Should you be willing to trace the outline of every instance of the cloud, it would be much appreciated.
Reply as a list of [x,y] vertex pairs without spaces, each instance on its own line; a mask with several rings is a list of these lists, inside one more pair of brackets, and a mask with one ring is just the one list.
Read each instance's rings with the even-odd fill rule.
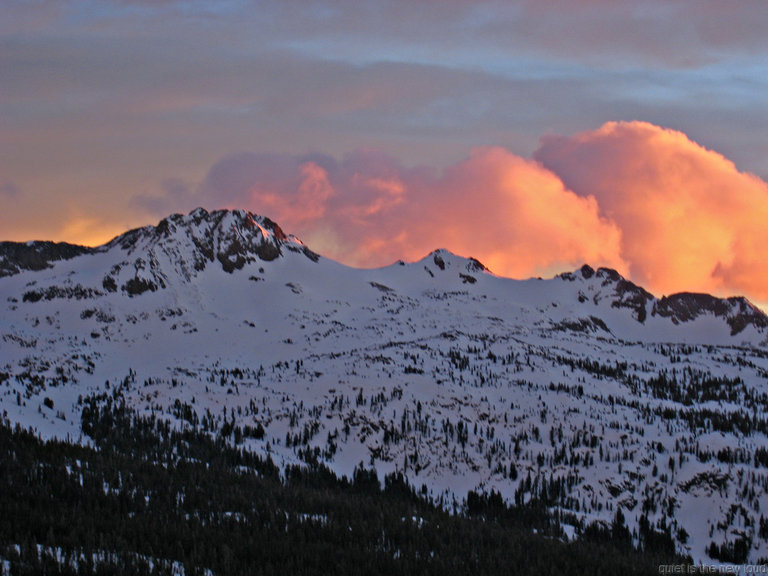
[[615,223],[621,231],[621,255],[628,263],[632,278],[658,292],[694,290],[722,293],[746,293],[763,300],[768,298],[768,259],[764,247],[768,245],[768,185],[756,176],[741,172],[727,158],[692,141],[684,133],[641,122],[611,122],[594,131],[583,132],[572,137],[546,136],[534,156],[547,168],[560,176],[567,187],[580,195],[593,194],[603,217]]
[[[108,190],[115,200],[147,193],[147,184],[172,174],[192,183],[200,180],[202,170],[228,150],[299,153],[316,149],[337,157],[360,146],[373,146],[412,163],[453,164],[478,145],[499,145],[528,156],[547,130],[568,134],[597,126],[609,119],[641,117],[660,125],[670,124],[726,153],[742,167],[765,175],[767,114],[762,56],[768,37],[764,33],[768,12],[751,2],[712,17],[716,5],[710,1],[652,2],[539,2],[400,2],[396,10],[377,0],[362,3],[342,0],[319,3],[235,2],[210,10],[204,2],[109,1],[97,4],[76,0],[60,3],[11,1],[0,23],[0,66],[5,81],[1,92],[0,175],[23,186],[29,213],[55,215],[61,210],[60,191],[72,194],[67,201],[87,202]],[[707,61],[706,67],[665,63],[670,57],[676,62]]]
[[622,269],[626,268],[619,254],[620,232],[616,226],[599,216],[597,203],[592,196],[579,197],[565,187],[559,177],[533,161],[519,157],[501,148],[483,148],[475,150],[468,160],[447,169],[435,188],[424,196],[432,209],[437,211],[439,225],[432,230],[430,242],[434,243],[445,237],[460,253],[476,255],[498,273],[515,277],[525,277],[557,269],[570,268],[587,261]]
[[[94,244],[128,228],[171,213],[188,211],[196,206],[246,208],[273,218],[288,232],[295,233],[316,251],[347,264],[366,267],[385,266],[399,259],[417,260],[439,246],[482,261],[498,274],[514,277],[547,276],[588,263],[613,267],[658,295],[682,291],[705,291],[723,295],[744,294],[758,301],[768,301],[768,260],[763,249],[768,243],[768,184],[756,176],[740,171],[729,159],[696,143],[684,133],[643,122],[610,122],[597,129],[566,136],[546,135],[532,158],[525,158],[499,146],[476,147],[465,159],[443,166],[407,165],[396,156],[365,147],[343,155],[240,152],[220,157],[202,177],[160,178],[154,194],[126,195],[125,205],[118,211],[108,196],[93,196],[87,215],[70,209],[53,228],[41,212],[50,205],[23,208],[27,193],[17,195],[19,207],[3,228],[23,239],[33,236]],[[16,188],[0,187],[0,196],[13,197]]]
[[382,266],[401,258],[415,260],[441,246],[463,255],[479,257],[499,275],[528,276],[578,265],[586,261],[626,268],[619,254],[620,233],[617,227],[598,215],[598,205],[593,197],[581,197],[566,189],[558,177],[535,162],[520,157],[498,147],[476,149],[469,158],[440,172],[426,167],[408,168],[394,158],[373,150],[359,150],[343,157],[340,162],[328,157],[300,157],[243,153],[225,157],[212,167],[196,199],[206,205],[244,206],[276,219],[284,228],[300,235],[309,245],[333,258],[359,266]]
[[[205,47],[212,48],[211,39],[229,40],[221,44],[252,46],[261,42],[283,48],[320,52],[320,58],[390,60],[407,54],[416,59],[437,61],[474,51],[481,62],[493,57],[526,54],[623,66],[665,64],[679,67],[714,60],[730,53],[760,56],[768,44],[764,32],[768,19],[761,0],[746,0],[724,7],[721,0],[646,0],[640,4],[635,0],[545,0],[483,1],[451,0],[435,2],[325,0],[311,3],[288,3],[272,0],[257,2],[208,2],[181,0],[116,0],[99,2],[98,7],[83,0],[64,2],[5,1],[5,18],[0,21],[0,33],[49,30],[101,32],[145,38],[148,34],[182,36],[192,33],[207,33]],[[216,36],[225,24],[230,34]]]
[[269,216],[327,256],[357,266],[381,266],[399,259],[416,260],[435,248],[444,247],[463,255],[477,257],[499,274],[515,277],[550,274],[585,263],[612,266],[657,294],[681,291],[705,291],[720,294],[745,294],[762,301],[768,299],[768,260],[763,249],[768,243],[768,185],[758,177],[739,171],[729,159],[700,145],[681,132],[642,122],[611,122],[571,137],[547,135],[531,160],[499,147],[477,147],[468,158],[440,170],[426,166],[408,167],[393,156],[365,148],[341,157],[241,153],[224,157],[212,167],[193,200],[208,206],[246,207]]

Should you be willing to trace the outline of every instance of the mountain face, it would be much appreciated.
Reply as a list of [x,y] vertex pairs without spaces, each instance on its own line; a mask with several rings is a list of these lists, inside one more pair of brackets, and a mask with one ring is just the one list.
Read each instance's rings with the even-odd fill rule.
[[420,261],[371,270],[351,269],[317,255],[270,220],[245,211],[197,211],[170,216],[154,226],[133,230],[96,249],[49,243],[0,243],[0,408],[6,420],[34,428],[42,437],[85,438],[80,426],[83,398],[121,397],[140,414],[157,416],[180,428],[199,425],[259,454],[268,454],[280,465],[321,460],[337,473],[349,475],[361,463],[381,476],[401,470],[411,482],[446,502],[461,501],[469,490],[495,492],[518,506],[536,500],[561,513],[566,537],[575,537],[593,523],[613,523],[619,509],[637,545],[659,533],[672,540],[677,550],[698,560],[753,561],[768,557],[768,525],[761,511],[768,506],[768,317],[744,299],[684,293],[658,299],[611,269],[584,267],[551,279],[516,281],[495,276],[480,263],[439,249]]
[[210,213],[202,209],[198,209],[185,216],[176,214],[164,219],[157,225],[129,231],[100,248],[90,249],[68,245],[45,243],[19,244],[3,243],[4,266],[10,275],[24,270],[39,270],[50,266],[51,261],[71,258],[83,254],[105,253],[120,256],[104,274],[100,287],[65,289],[60,290],[55,287],[25,292],[24,300],[32,300],[95,296],[101,296],[106,293],[119,292],[132,296],[167,288],[171,285],[189,283],[209,266],[219,266],[226,272],[231,273],[257,261],[271,261],[281,256],[284,251],[300,252],[314,261],[319,258],[293,236],[287,236],[272,220],[255,216],[245,211],[217,211]]

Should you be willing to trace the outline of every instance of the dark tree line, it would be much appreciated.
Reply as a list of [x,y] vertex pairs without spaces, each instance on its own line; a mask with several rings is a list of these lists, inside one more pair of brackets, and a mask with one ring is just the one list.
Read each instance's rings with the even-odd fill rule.
[[656,573],[658,564],[675,562],[670,552],[642,555],[625,544],[588,537],[569,543],[545,534],[556,534],[559,518],[549,518],[546,505],[538,501],[522,507],[509,507],[498,495],[472,494],[453,514],[426,498],[426,486],[416,491],[400,473],[387,476],[382,486],[375,472],[359,467],[351,478],[338,477],[320,463],[289,467],[281,473],[271,460],[245,451],[229,439],[193,428],[181,431],[154,417],[139,417],[116,395],[84,399],[81,426],[96,447],[87,447],[60,441],[45,442],[19,427],[0,426],[0,557],[10,562],[11,574],[171,574],[172,561],[184,566],[186,574],[303,574],[645,574]]

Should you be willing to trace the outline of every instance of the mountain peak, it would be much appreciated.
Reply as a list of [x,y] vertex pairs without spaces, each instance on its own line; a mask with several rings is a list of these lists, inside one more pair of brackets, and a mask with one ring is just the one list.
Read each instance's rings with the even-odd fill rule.
[[768,328],[768,316],[744,297],[720,298],[709,294],[686,292],[677,293],[658,299],[645,289],[625,278],[616,270],[605,267],[595,269],[585,263],[578,271],[561,273],[557,278],[569,282],[582,281],[591,288],[579,290],[579,302],[591,300],[595,303],[607,297],[613,308],[628,308],[639,322],[644,323],[648,314],[670,320],[675,325],[692,321],[706,314],[723,319],[730,326],[732,335],[736,335],[751,325],[759,329]]
[[319,256],[311,251],[295,236],[286,234],[278,224],[266,217],[257,215],[247,210],[216,210],[210,212],[199,206],[188,214],[173,214],[163,219],[155,226],[149,226],[129,231],[111,241],[106,247],[110,249],[117,247],[131,254],[139,248],[155,250],[160,249],[190,259],[194,269],[201,272],[208,264],[218,261],[226,272],[242,269],[245,264],[256,260],[271,261],[281,256],[284,250],[303,253],[316,262]]
[[623,277],[619,272],[612,268],[600,267],[596,269],[585,263],[578,271],[561,273],[556,277],[561,280],[569,282],[581,282],[585,283],[585,288],[578,291],[578,300],[583,303],[590,300],[596,304],[601,300],[606,299],[610,300],[612,308],[625,308],[631,310],[633,316],[637,321],[644,323],[647,316],[647,305],[654,300],[654,296],[644,289]]
[[[130,230],[97,249],[49,242],[0,243],[0,277],[65,265],[67,270],[78,270],[81,265],[73,262],[89,255],[96,257],[100,271],[81,286],[69,286],[70,280],[28,291],[25,297],[30,300],[87,294],[103,295],[119,292],[132,296],[190,283],[205,270],[232,273],[250,266],[254,281],[261,281],[265,263],[287,257],[306,258],[315,263],[321,259],[295,236],[287,233],[272,219],[243,209],[209,211],[200,206],[187,214],[171,214],[154,225]],[[751,327],[761,332],[768,328],[768,316],[743,297],[719,298],[711,295],[682,292],[658,299],[642,287],[625,278],[615,269],[584,264],[578,269],[558,275],[554,285],[564,282],[572,286],[556,288],[559,295],[568,294],[562,302],[577,302],[579,315],[589,306],[625,309],[642,325],[651,317],[677,325],[695,321],[700,317],[713,317],[727,323],[733,336]],[[466,285],[483,284],[482,276],[492,276],[488,268],[477,259],[458,256],[443,247],[429,253],[415,266],[431,278],[452,279]],[[67,260],[73,260],[72,264],[61,264]]]
[[676,324],[693,320],[706,313],[723,318],[731,328],[731,334],[735,335],[741,332],[750,325],[760,329],[768,327],[768,316],[744,297],[718,298],[708,294],[683,292],[663,297],[654,304],[652,314],[667,318]]
[[610,283],[629,282],[617,270],[606,267],[600,267],[596,269],[585,263],[578,270],[571,272],[565,272],[556,276],[559,278],[568,281],[574,281],[579,279],[588,280],[595,278],[602,281],[603,286]]
[[587,264],[584,264],[581,268],[580,270],[581,274],[584,279],[588,279],[592,277],[595,273],[595,270]]
[[228,274],[242,269],[248,264],[273,261],[289,253],[302,254],[314,262],[319,261],[319,256],[310,250],[295,236],[286,234],[274,221],[246,210],[223,210],[208,211],[202,208],[197,208],[188,214],[173,214],[161,220],[157,225],[139,228],[123,233],[98,250],[106,252],[116,252],[121,260],[103,278],[103,288],[110,292],[121,289],[131,295],[165,288],[175,275],[187,282],[208,268],[218,266]]
[[460,267],[468,272],[491,272],[482,262],[472,257],[467,258],[459,256],[444,248],[438,248],[425,257],[422,262],[429,262],[435,265],[441,270],[446,270],[446,268]]

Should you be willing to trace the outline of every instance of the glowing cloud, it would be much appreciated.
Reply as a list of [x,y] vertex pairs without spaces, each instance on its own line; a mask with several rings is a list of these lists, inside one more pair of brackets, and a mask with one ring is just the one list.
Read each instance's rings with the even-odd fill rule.
[[[220,158],[197,188],[177,179],[163,180],[158,195],[133,198],[137,207],[158,217],[197,206],[247,208],[270,217],[322,254],[348,264],[369,267],[387,265],[399,259],[416,260],[439,246],[482,261],[498,274],[514,277],[547,276],[585,264],[613,267],[658,295],[682,291],[704,291],[722,295],[744,294],[760,302],[768,301],[768,184],[756,176],[739,171],[730,160],[692,141],[684,133],[641,122],[613,122],[573,136],[545,136],[531,160],[499,147],[476,148],[466,160],[441,169],[406,166],[396,158],[375,150],[361,149],[337,159],[330,156],[239,153]],[[95,229],[78,219],[66,231],[82,240],[82,235]]]
[[265,186],[260,182],[254,183],[250,188],[250,203],[263,207],[263,212],[268,215],[273,214],[291,214],[291,221],[298,227],[307,222],[313,222],[323,217],[328,199],[333,195],[334,191],[328,180],[327,171],[314,162],[306,162],[296,166],[298,177],[298,185],[294,192],[290,189],[286,191],[281,186],[277,188]]
[[469,160],[447,170],[433,193],[423,195],[440,219],[429,239],[430,243],[449,242],[448,246],[464,254],[472,254],[484,261],[497,273],[515,277],[523,277],[574,266],[587,261],[624,269],[624,264],[619,254],[620,233],[617,227],[599,216],[597,203],[592,196],[580,197],[566,188],[558,177],[535,162],[520,157],[500,148],[477,149]]
[[277,220],[287,229],[298,233],[308,244],[329,256],[354,265],[373,266],[386,265],[400,258],[417,259],[442,246],[460,254],[478,257],[497,273],[512,276],[544,274],[587,261],[626,269],[619,254],[620,234],[617,227],[600,216],[594,197],[581,197],[566,189],[560,179],[537,163],[496,147],[476,149],[468,160],[445,169],[442,174],[424,168],[408,169],[391,157],[365,149],[345,156],[340,163],[328,158],[311,159],[238,155],[223,159],[211,171],[203,189],[206,204],[246,205]]
[[755,176],[740,172],[728,159],[693,142],[683,133],[640,122],[606,123],[598,130],[581,133],[572,137],[550,136],[543,138],[535,158],[561,177],[566,186],[580,195],[592,194],[597,200],[601,215],[616,223],[622,232],[621,254],[628,263],[632,278],[654,291],[666,293],[685,290],[711,291],[717,293],[745,293],[760,299],[768,298],[768,261],[765,250],[768,245],[768,185]]

